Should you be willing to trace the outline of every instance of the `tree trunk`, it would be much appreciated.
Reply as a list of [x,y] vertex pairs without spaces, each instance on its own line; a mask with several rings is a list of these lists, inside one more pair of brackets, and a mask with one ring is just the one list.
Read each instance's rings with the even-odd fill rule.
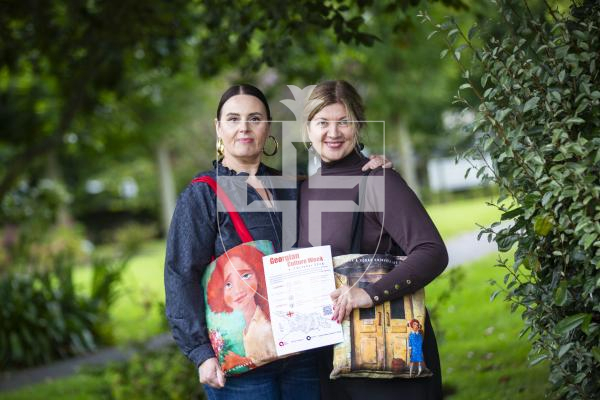
[[[57,153],[55,149],[49,151],[47,158],[47,174],[48,178],[65,188],[61,166],[58,160]],[[68,203],[61,203],[58,208],[55,223],[59,226],[73,226],[73,219]]]
[[175,207],[176,201],[176,193],[172,168],[168,148],[165,143],[160,143],[156,149],[156,159],[159,172],[159,185],[161,197],[162,232],[166,234],[168,230]]
[[413,191],[420,197],[420,187],[417,178],[417,165],[411,138],[406,123],[402,121],[397,121],[398,131],[398,147],[400,150],[400,168],[402,176]]

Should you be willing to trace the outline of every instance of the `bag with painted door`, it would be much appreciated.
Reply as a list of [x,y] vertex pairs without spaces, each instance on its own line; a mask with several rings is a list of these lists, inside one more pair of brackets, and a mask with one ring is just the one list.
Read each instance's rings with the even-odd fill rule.
[[[342,322],[345,341],[334,346],[333,369],[330,375],[331,379],[343,377],[390,378],[414,378],[427,377],[433,375],[424,362],[423,350],[425,318],[425,293],[423,288],[412,294],[392,300],[370,308],[354,309],[349,317]],[[352,230],[352,254],[333,257],[336,288],[342,285],[364,287],[378,280],[395,268],[402,268],[403,260],[407,257],[384,254],[360,254],[360,239],[362,235],[362,212],[354,214]]]

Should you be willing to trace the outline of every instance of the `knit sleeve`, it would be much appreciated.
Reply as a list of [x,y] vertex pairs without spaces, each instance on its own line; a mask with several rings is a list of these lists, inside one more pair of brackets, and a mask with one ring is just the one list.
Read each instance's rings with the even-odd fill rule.
[[384,187],[372,187],[368,182],[366,196],[367,203],[374,205],[384,212],[373,213],[380,225],[403,250],[407,257],[401,265],[388,273],[378,281],[369,285],[365,289],[375,304],[403,296],[422,288],[443,272],[448,262],[448,256],[446,248],[434,224],[417,197],[397,172],[388,170],[376,173],[383,176]]

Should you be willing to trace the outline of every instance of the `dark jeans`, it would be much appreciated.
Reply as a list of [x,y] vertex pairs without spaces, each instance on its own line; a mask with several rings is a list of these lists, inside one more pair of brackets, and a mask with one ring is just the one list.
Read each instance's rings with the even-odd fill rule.
[[225,386],[221,389],[217,389],[204,385],[204,388],[209,400],[287,400],[319,400],[320,396],[319,382],[316,353],[312,351],[273,362],[241,375],[232,377],[227,377]]

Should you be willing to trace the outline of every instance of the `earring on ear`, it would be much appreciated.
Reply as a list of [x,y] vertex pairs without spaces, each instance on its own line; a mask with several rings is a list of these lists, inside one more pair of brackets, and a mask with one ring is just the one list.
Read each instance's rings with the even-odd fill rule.
[[224,154],[224,143],[221,137],[218,137],[216,145],[216,150],[219,158],[223,158]]
[[275,146],[274,150],[270,153],[268,153],[266,152],[264,146],[263,149],[263,154],[266,156],[271,156],[275,155],[278,151],[278,149],[279,145],[277,140],[274,136],[270,135],[269,136],[267,139],[271,139],[274,142]]

